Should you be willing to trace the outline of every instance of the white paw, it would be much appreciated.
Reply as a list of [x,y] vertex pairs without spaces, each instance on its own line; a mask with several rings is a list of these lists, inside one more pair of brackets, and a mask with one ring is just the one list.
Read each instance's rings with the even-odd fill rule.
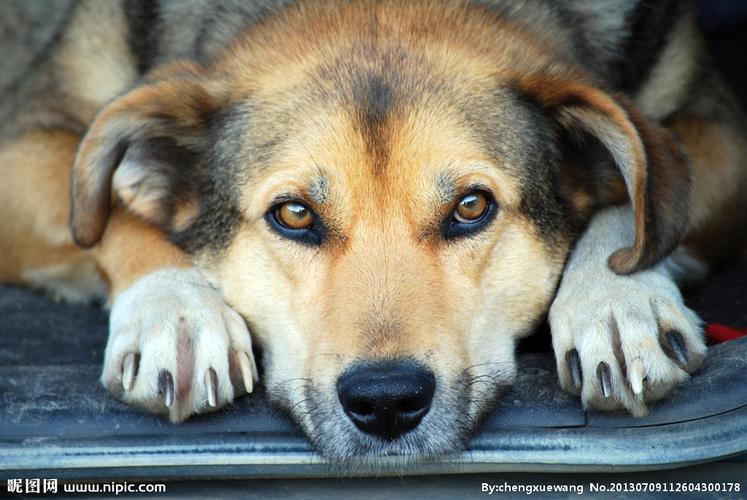
[[155,413],[167,414],[172,422],[181,422],[192,414],[212,411],[232,401],[237,396],[251,391],[257,376],[250,335],[242,318],[224,302],[218,291],[212,288],[196,269],[160,269],[140,279],[117,298],[113,305],[110,316],[110,328],[101,380],[104,386],[122,400]]
[[646,403],[660,399],[701,365],[706,351],[699,319],[696,314],[685,306],[678,288],[660,264],[655,269],[621,277],[606,269],[593,266],[583,269],[578,266],[566,272],[549,315],[553,344],[561,385],[566,391],[580,395],[584,406],[606,410],[625,408],[637,417],[647,413]]

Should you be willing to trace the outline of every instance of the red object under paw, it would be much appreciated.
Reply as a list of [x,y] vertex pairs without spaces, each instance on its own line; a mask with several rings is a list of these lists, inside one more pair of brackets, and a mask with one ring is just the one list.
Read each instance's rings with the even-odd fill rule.
[[706,335],[714,342],[719,343],[733,340],[747,335],[747,328],[742,329],[738,329],[725,325],[717,323],[713,323],[706,326]]

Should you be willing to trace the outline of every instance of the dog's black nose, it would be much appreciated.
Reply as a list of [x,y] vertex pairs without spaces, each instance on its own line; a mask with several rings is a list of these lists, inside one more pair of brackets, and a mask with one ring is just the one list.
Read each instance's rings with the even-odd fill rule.
[[336,385],[339,399],[346,414],[361,431],[388,440],[392,440],[416,427],[430,409],[436,385],[434,373],[412,361],[406,360],[355,364],[340,376]]

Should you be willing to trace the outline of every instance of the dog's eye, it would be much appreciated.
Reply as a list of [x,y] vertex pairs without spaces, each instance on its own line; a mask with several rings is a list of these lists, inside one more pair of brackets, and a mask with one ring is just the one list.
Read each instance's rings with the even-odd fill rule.
[[283,201],[271,207],[265,215],[265,220],[272,229],[284,237],[309,245],[319,245],[324,241],[325,228],[319,218],[310,207],[299,201]]
[[497,204],[494,198],[489,192],[482,190],[474,190],[462,196],[458,201],[455,207],[449,217],[444,223],[443,228],[443,238],[449,239],[473,234],[485,228],[493,218],[496,212]]
[[279,223],[289,229],[297,230],[310,229],[314,222],[314,217],[312,211],[307,207],[300,203],[291,201],[283,203],[275,209],[275,217]]
[[454,217],[458,222],[466,224],[473,223],[480,220],[484,216],[487,211],[489,202],[485,192],[478,191],[466,195],[460,199],[454,212]]

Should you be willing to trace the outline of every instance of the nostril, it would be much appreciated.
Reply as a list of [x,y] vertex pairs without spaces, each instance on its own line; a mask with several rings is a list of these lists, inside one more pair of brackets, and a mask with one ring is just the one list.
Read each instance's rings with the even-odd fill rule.
[[399,411],[405,413],[416,413],[422,411],[426,405],[424,403],[423,399],[419,397],[414,397],[403,400],[399,403],[398,408]]
[[354,413],[363,417],[369,417],[374,415],[374,406],[370,402],[363,400],[358,400],[354,399],[347,402],[347,408],[350,412]]

